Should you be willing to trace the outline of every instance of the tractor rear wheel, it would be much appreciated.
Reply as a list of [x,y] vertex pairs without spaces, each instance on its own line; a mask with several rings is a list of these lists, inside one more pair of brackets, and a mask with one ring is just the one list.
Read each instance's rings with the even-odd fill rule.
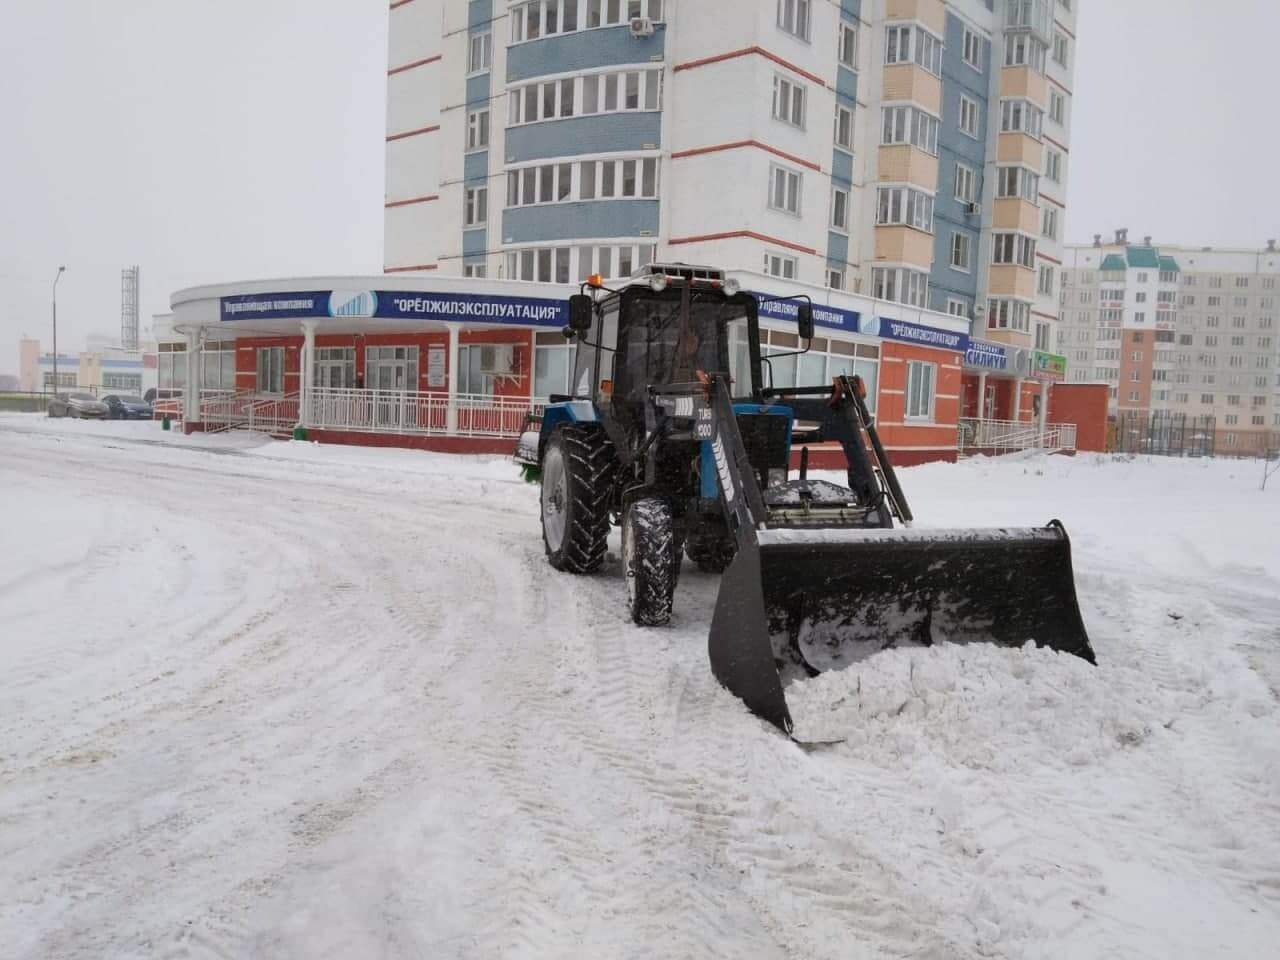
[[548,442],[542,462],[541,519],[544,543],[549,562],[556,569],[577,574],[591,573],[600,568],[605,556],[610,525],[609,511],[611,490],[617,465],[615,451],[603,429],[596,424],[568,424],[557,428]]
[[625,511],[622,527],[623,566],[627,585],[629,611],[634,622],[643,626],[659,626],[669,622],[678,575],[680,556],[674,547],[675,534],[672,510],[665,500],[650,497],[634,501]]

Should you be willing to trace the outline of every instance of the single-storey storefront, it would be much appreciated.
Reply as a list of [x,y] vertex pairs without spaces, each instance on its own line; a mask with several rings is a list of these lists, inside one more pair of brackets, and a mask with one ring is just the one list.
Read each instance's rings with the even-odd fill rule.
[[[173,336],[160,344],[160,392],[189,431],[248,427],[281,434],[301,425],[312,440],[406,446],[452,451],[509,453],[526,413],[554,394],[571,393],[572,345],[560,333],[567,320],[567,300],[577,287],[516,281],[402,275],[271,280],[192,288],[173,295]],[[767,356],[798,351],[794,303],[763,301],[766,297],[805,294],[813,299],[817,334],[806,353],[770,361],[766,374],[775,386],[828,383],[833,376],[858,373],[866,381],[885,443],[899,465],[956,457],[962,361],[970,339],[963,319],[749,273],[729,275],[761,298],[762,352]],[[731,332],[732,367],[745,363],[745,335]],[[836,464],[837,448],[811,450],[814,465]]]

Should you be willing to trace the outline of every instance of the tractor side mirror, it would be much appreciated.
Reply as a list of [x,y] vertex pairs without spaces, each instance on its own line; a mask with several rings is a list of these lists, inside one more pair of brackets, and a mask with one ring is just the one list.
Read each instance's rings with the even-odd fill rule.
[[593,322],[595,305],[591,296],[584,294],[577,294],[569,297],[569,318],[568,329],[578,333],[584,333],[590,329]]
[[798,304],[798,330],[800,338],[807,340],[811,340],[814,336],[815,328],[812,306],[808,301],[800,301]]

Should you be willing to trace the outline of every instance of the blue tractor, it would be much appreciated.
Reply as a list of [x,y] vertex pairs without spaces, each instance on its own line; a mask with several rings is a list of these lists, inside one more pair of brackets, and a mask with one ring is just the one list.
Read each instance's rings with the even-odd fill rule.
[[[541,482],[541,522],[546,554],[555,570],[589,575],[602,567],[611,526],[620,526],[628,614],[637,625],[656,626],[669,622],[683,557],[722,576],[708,643],[714,675],[756,713],[790,733],[784,684],[859,660],[885,647],[979,640],[1021,647],[1027,640],[1094,660],[1075,594],[1068,537],[1057,521],[1042,528],[983,530],[911,530],[912,515],[869,412],[861,378],[841,376],[827,384],[774,389],[770,370],[782,356],[761,354],[758,308],[763,298],[742,291],[718,269],[655,263],[616,290],[594,279],[570,300],[565,336],[575,344],[571,395],[552,396],[541,417],[523,432],[515,455],[529,478]],[[841,444],[847,465],[846,485],[808,477],[806,446],[818,442]],[[814,335],[812,309],[806,297],[778,298],[792,303],[803,353]],[[795,446],[801,447],[798,472],[789,470]]]

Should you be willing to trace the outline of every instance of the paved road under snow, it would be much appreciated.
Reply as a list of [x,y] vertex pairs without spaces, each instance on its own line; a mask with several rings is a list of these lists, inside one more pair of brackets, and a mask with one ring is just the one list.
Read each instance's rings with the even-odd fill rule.
[[917,513],[939,525],[1065,521],[1073,534],[1079,594],[1101,666],[1043,652],[976,647],[892,652],[792,692],[799,714],[848,743],[806,754],[753,718],[714,683],[705,664],[705,632],[717,582],[686,566],[672,629],[641,631],[624,623],[618,569],[583,580],[552,573],[543,561],[534,493],[504,462],[218,438],[192,442],[145,424],[68,423],[0,417],[0,943],[4,957],[925,957],[1263,957],[1280,935],[1280,493],[1259,493],[1260,465],[1054,459],[923,467],[903,474]]

